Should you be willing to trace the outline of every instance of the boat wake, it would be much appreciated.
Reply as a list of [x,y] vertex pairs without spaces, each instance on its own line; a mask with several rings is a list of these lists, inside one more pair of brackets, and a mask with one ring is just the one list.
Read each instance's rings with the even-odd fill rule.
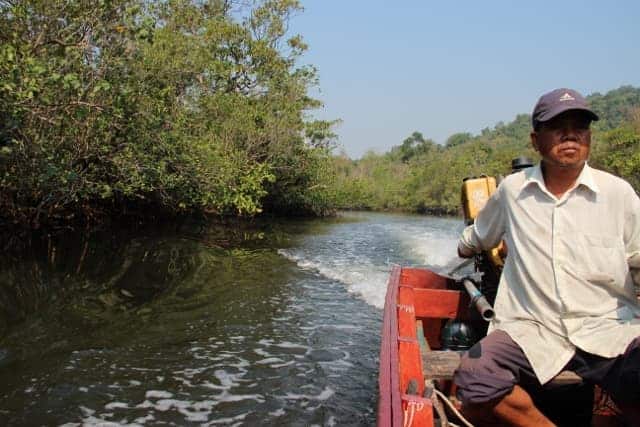
[[330,279],[338,281],[347,285],[347,290],[361,297],[368,303],[381,309],[384,305],[384,295],[390,269],[390,265],[374,265],[366,260],[362,260],[358,262],[352,263],[341,262],[337,259],[331,260],[319,258],[315,260],[306,258],[302,254],[297,254],[289,250],[279,250],[278,253],[297,264],[302,269],[316,272],[321,275]]
[[397,264],[415,266],[426,266],[437,272],[445,273],[461,262],[456,253],[456,246],[461,227],[460,221],[456,219],[378,214],[358,214],[360,221],[337,225],[326,234],[307,237],[299,246],[278,250],[279,254],[297,264],[301,269],[313,272],[346,285],[347,290],[363,299],[369,304],[379,308],[383,308],[387,282],[392,265]]

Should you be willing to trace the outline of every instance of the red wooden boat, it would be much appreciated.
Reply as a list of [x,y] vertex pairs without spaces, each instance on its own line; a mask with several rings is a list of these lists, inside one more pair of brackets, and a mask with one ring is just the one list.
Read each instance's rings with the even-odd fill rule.
[[[459,361],[461,351],[451,350],[451,325],[464,324],[476,331],[474,341],[486,333],[487,322],[470,305],[472,292],[463,290],[460,282],[425,269],[394,266],[389,279],[385,303],[380,358],[378,416],[377,424],[381,427],[429,427],[453,425],[467,425],[463,419],[458,418],[455,387],[450,380]],[[583,383],[579,377],[571,372],[562,372],[549,383],[552,387],[537,404],[541,410],[559,426],[615,425],[616,410],[611,401],[596,388]],[[448,424],[453,417],[456,424]],[[484,313],[487,318],[492,313]]]
[[[456,290],[452,280],[425,269],[405,268],[394,266],[389,280],[385,302],[380,359],[378,417],[378,426],[435,426],[435,417],[433,380],[447,379],[445,375],[436,371],[432,356],[437,354],[434,350],[440,347],[440,335],[443,324],[447,319],[463,318],[468,311],[469,298],[464,291]],[[457,354],[451,352],[452,357],[457,358]]]

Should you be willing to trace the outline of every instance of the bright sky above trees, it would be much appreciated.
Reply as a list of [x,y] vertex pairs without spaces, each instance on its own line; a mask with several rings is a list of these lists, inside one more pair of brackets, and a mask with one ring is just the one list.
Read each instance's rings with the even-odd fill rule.
[[440,143],[456,132],[478,133],[482,128],[492,127],[499,121],[509,122],[519,113],[528,113],[540,94],[557,87],[569,86],[587,94],[606,91],[624,85],[640,86],[640,1],[543,1],[529,2],[499,1],[470,1],[442,2],[419,0],[384,1],[380,0],[302,0],[305,11],[291,20],[291,32],[302,34],[310,48],[302,60],[318,67],[320,80],[318,97],[324,101],[325,107],[313,115],[325,119],[341,118],[343,122],[337,129],[340,144],[351,158],[358,158],[368,150],[386,151],[416,130]]

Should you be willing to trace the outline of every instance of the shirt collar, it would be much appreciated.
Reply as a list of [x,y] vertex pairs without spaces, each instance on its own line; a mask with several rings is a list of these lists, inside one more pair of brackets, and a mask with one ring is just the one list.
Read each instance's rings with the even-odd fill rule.
[[[537,184],[542,189],[546,190],[546,186],[544,182],[544,178],[542,174],[541,163],[539,163],[525,170],[525,179],[521,187],[521,190],[533,183]],[[593,174],[593,170],[586,162],[578,178],[574,188],[582,185],[589,189],[595,193],[599,193],[599,188],[596,183]]]

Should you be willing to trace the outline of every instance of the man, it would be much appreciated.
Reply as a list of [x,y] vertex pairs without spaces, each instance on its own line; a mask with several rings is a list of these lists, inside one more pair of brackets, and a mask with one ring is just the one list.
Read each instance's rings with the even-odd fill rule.
[[640,311],[628,267],[640,267],[640,200],[630,185],[622,179],[587,166],[591,140],[590,123],[598,118],[578,91],[558,89],[541,96],[533,111],[531,142],[542,158],[540,164],[506,177],[472,225],[464,230],[458,246],[459,255],[465,257],[496,246],[503,238],[509,250],[495,302],[496,318],[490,326],[490,333],[464,356],[454,378],[465,413],[478,425],[548,426],[553,424],[535,407],[530,395],[563,370],[572,370],[586,381],[599,385],[610,394],[634,425],[640,425]]

